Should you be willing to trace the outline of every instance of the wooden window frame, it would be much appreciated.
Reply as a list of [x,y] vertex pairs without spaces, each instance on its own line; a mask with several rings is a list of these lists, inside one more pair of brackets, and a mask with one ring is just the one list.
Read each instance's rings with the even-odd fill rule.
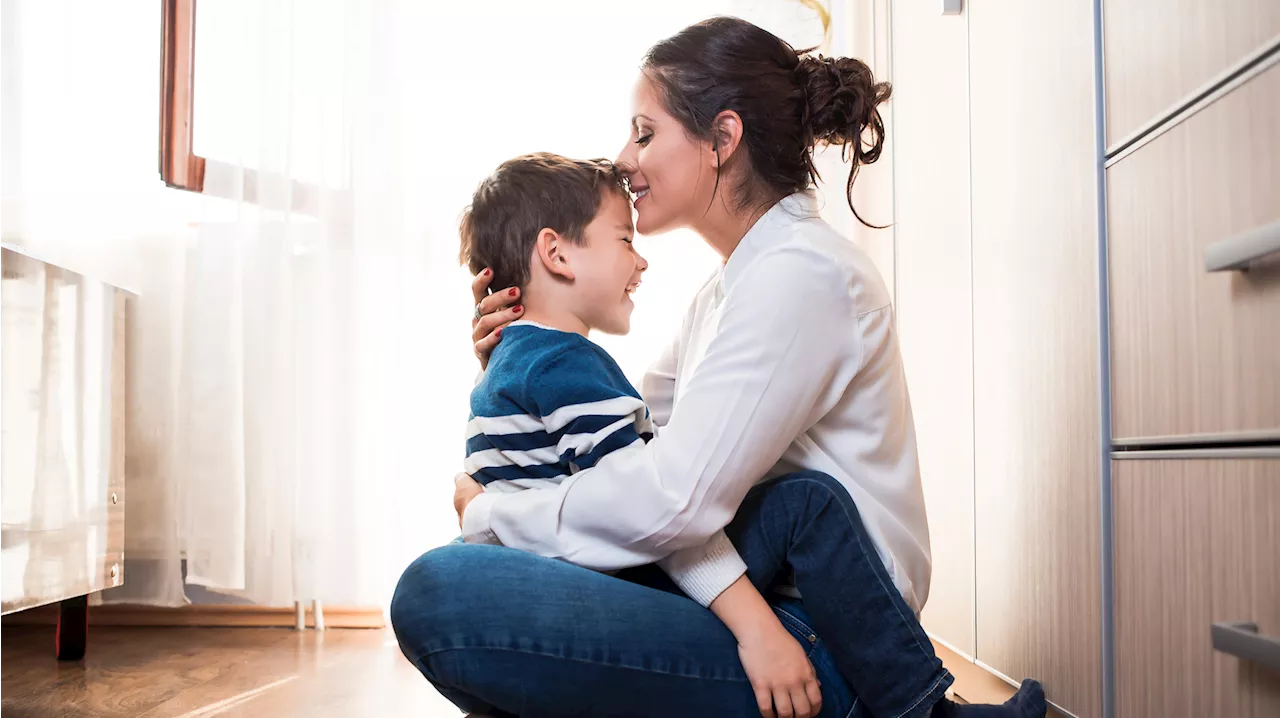
[[166,186],[196,192],[203,192],[206,159],[194,154],[193,133],[193,93],[194,85],[196,0],[160,0],[162,4],[162,42],[163,52],[161,80],[160,123],[160,174]]
[[[159,154],[160,174],[165,184],[172,188],[204,194],[207,159],[194,153],[193,105],[195,70],[195,44],[196,0],[160,0],[162,7],[162,52]],[[289,211],[304,215],[349,221],[352,202],[350,191],[284,178],[289,184]],[[227,194],[228,188],[213,187],[209,194],[233,201],[259,204],[259,185],[268,182],[280,183],[283,179],[246,167],[236,168],[241,181],[233,193]],[[225,164],[214,159],[211,165],[225,169]]]

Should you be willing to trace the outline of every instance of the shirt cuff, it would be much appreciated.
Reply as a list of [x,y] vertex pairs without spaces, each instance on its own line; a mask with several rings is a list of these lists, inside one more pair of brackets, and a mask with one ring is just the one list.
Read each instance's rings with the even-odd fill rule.
[[707,607],[725,590],[746,573],[746,565],[731,542],[721,530],[707,544],[675,552],[659,563],[684,593],[701,605]]
[[500,543],[496,535],[490,527],[490,521],[493,503],[496,498],[494,494],[484,493],[475,497],[467,506],[464,512],[461,526],[463,539],[468,543]]

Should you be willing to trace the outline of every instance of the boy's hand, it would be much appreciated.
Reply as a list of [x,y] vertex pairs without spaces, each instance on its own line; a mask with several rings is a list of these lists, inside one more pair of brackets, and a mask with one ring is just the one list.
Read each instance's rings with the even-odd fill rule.
[[524,308],[518,304],[520,292],[519,288],[508,288],[490,294],[488,290],[493,274],[491,270],[485,269],[474,277],[472,287],[475,304],[475,314],[472,319],[474,351],[483,368],[487,368],[489,356],[500,340],[502,328],[518,318]]
[[757,700],[759,710],[764,718],[811,718],[819,713],[822,702],[820,687],[813,668],[799,642],[787,631],[764,598],[744,573],[709,605],[710,610],[725,623],[737,640],[740,658]]
[[772,626],[765,628],[758,634],[739,641],[739,655],[755,694],[761,714],[764,718],[812,718],[820,712],[822,701],[820,687],[813,668],[801,646],[780,623],[775,622]]
[[455,485],[454,506],[458,516],[460,528],[466,508],[473,499],[483,493],[483,487],[467,474],[463,473],[455,476]]

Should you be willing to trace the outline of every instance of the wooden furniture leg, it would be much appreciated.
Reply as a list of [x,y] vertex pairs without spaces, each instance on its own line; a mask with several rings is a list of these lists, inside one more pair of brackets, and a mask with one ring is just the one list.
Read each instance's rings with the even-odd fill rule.
[[88,595],[84,595],[66,599],[60,602],[55,642],[56,656],[58,660],[73,661],[81,660],[84,656],[86,649],[88,617],[87,615]]

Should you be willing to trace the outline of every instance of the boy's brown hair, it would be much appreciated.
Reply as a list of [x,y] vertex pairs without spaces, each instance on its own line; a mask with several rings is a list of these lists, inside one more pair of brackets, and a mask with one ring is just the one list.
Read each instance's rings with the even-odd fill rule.
[[574,244],[583,244],[585,227],[595,218],[606,192],[616,192],[630,201],[624,176],[612,163],[604,159],[576,160],[549,153],[533,153],[506,161],[480,184],[462,218],[460,228],[460,263],[467,264],[474,275],[487,267],[493,270],[491,286],[497,289],[525,286],[530,278],[530,260],[538,233],[544,228],[551,228]]

